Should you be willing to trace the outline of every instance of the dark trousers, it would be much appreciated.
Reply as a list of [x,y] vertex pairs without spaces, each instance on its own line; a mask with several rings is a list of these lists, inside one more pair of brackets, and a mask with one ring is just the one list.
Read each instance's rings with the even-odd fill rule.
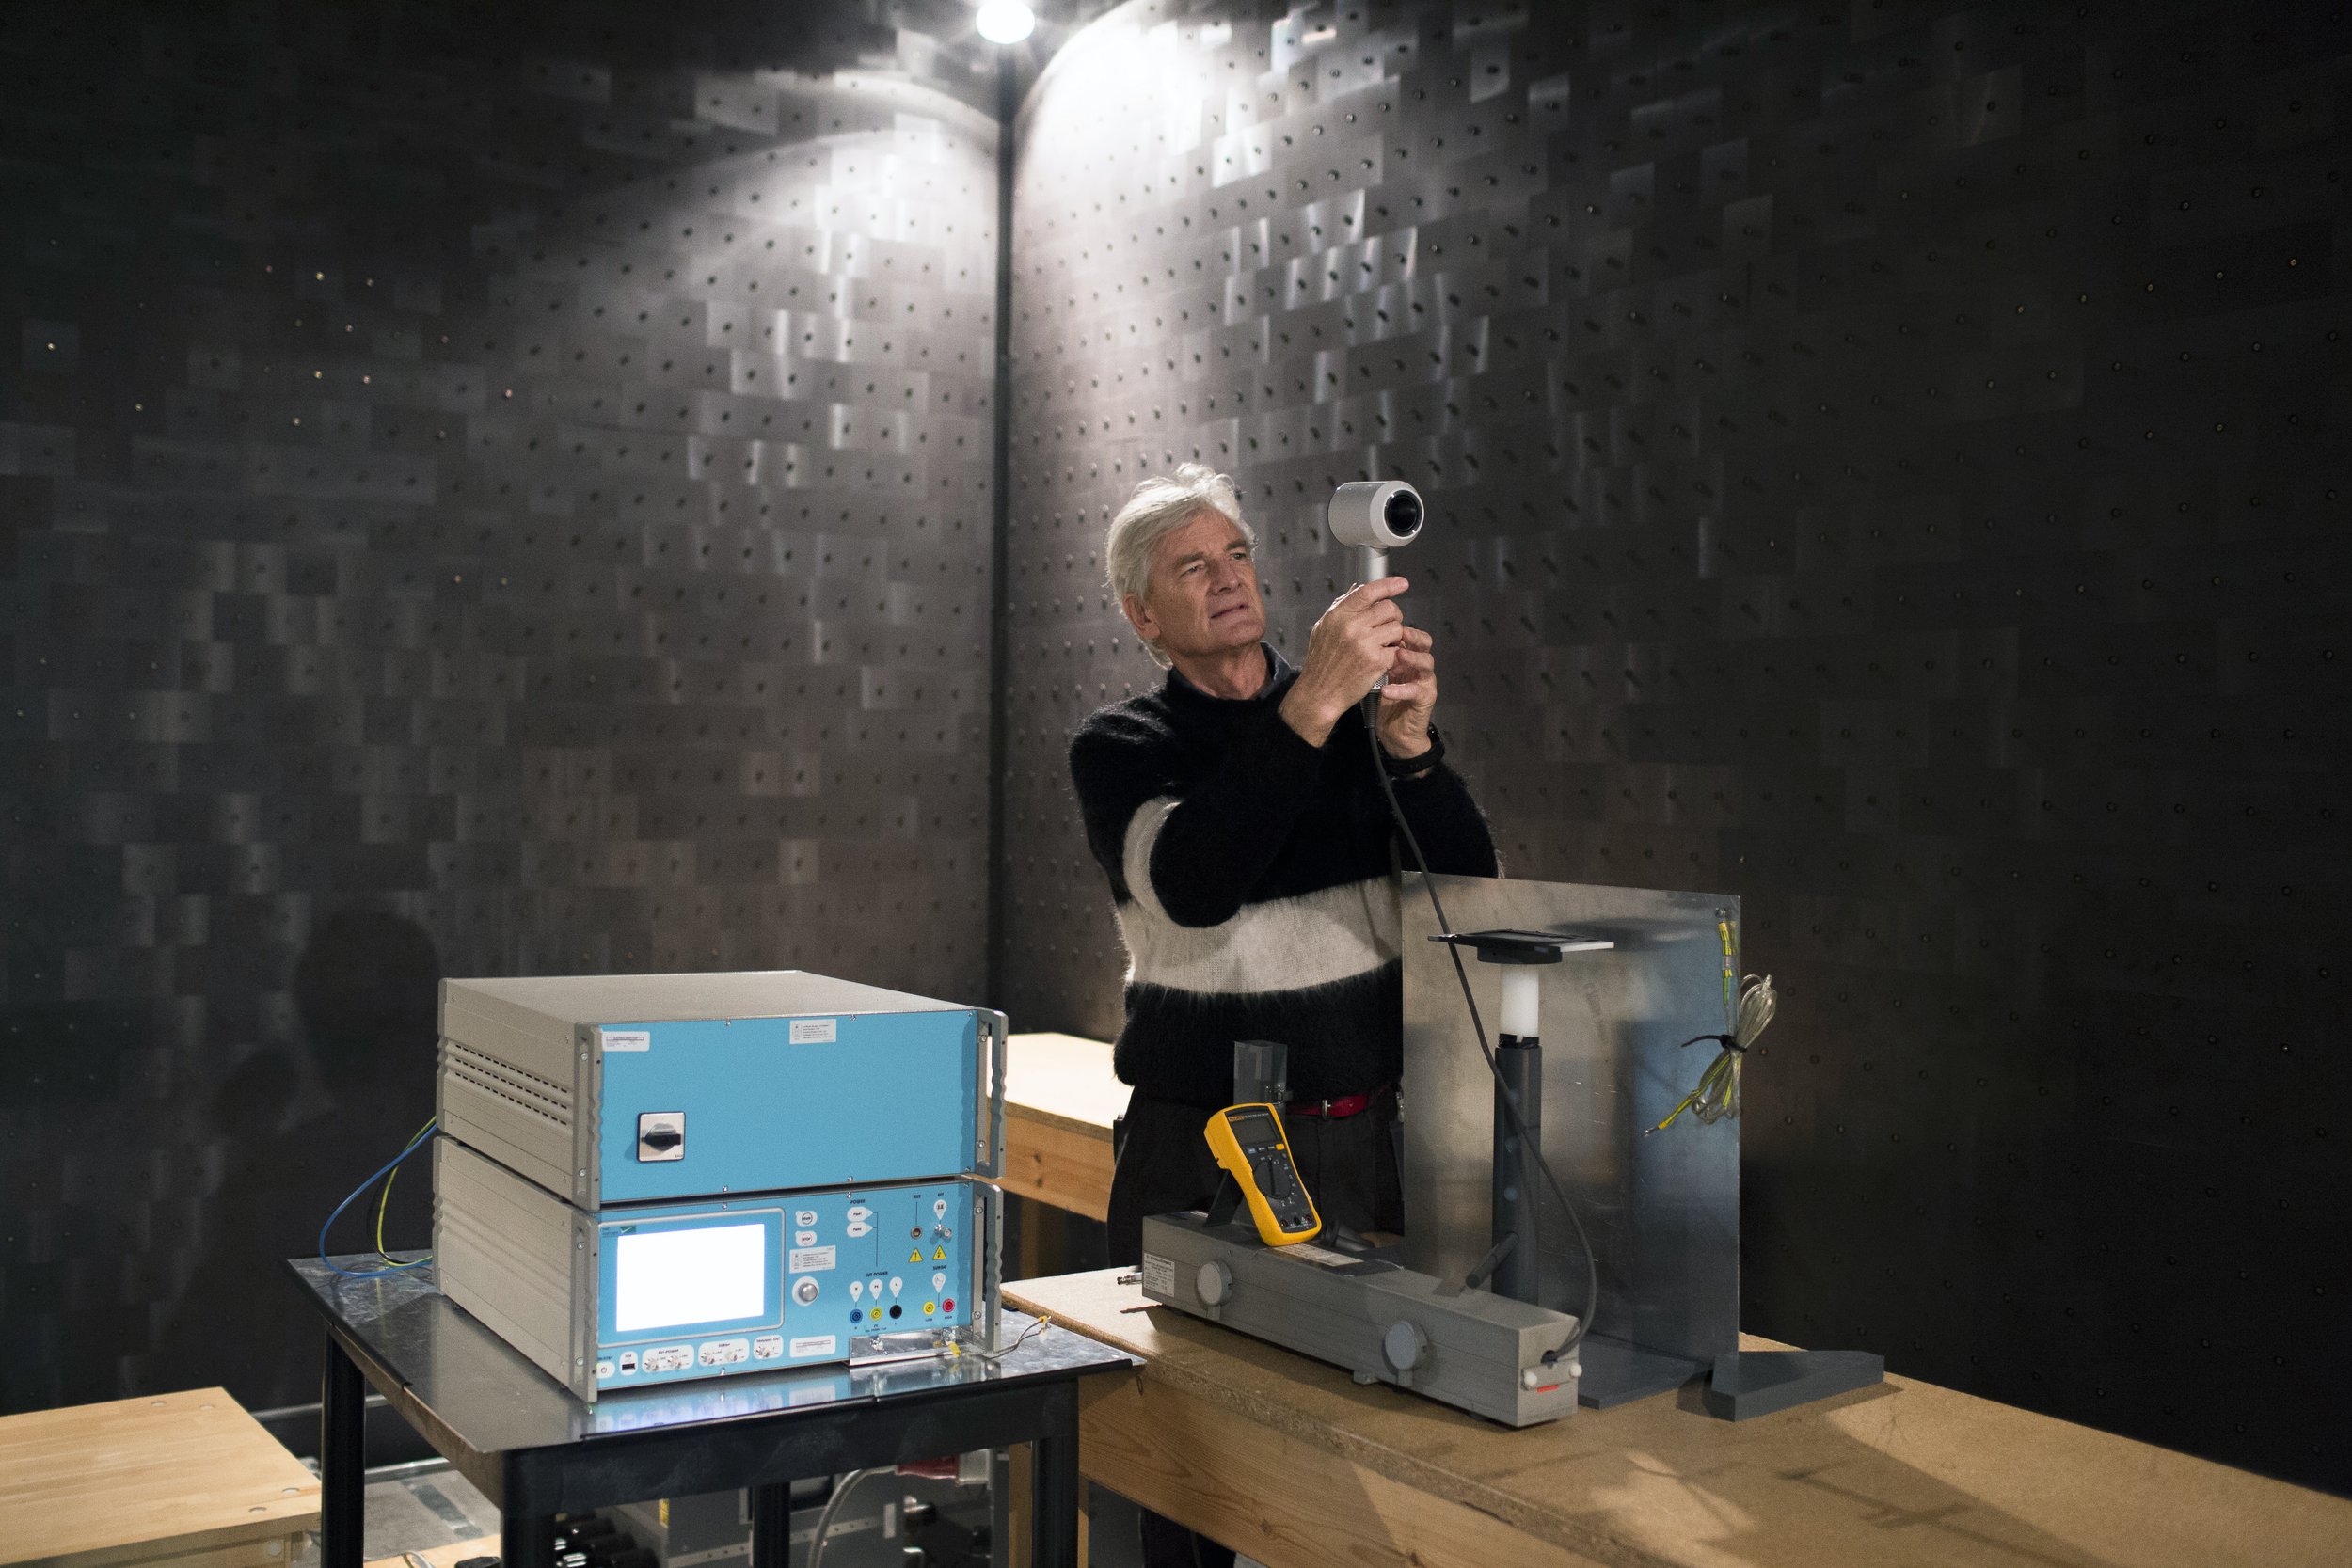
[[[1124,1117],[1108,1207],[1108,1242],[1112,1262],[1132,1268],[1141,1260],[1140,1223],[1146,1215],[1206,1208],[1221,1175],[1203,1135],[1210,1112],[1136,1092]],[[1295,1162],[1327,1231],[1342,1224],[1356,1229],[1403,1230],[1403,1206],[1395,1144],[1396,1095],[1390,1089],[1359,1116],[1332,1120],[1287,1116],[1283,1121]],[[1144,1568],[1231,1568],[1233,1552],[1145,1509],[1141,1531]]]

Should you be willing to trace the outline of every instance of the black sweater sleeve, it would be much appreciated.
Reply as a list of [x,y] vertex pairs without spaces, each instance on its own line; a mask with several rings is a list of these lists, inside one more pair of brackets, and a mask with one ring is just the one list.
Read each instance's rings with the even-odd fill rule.
[[[1071,766],[1092,850],[1121,896],[1152,895],[1178,925],[1200,927],[1231,919],[1289,839],[1321,776],[1321,752],[1297,735],[1271,705],[1234,727],[1221,754],[1194,777],[1175,739],[1134,719],[1101,715],[1081,728],[1072,746]],[[1160,826],[1148,866],[1149,890],[1129,887],[1124,863],[1126,839],[1135,813],[1151,801],[1170,797],[1177,800]]]
[[1419,777],[1396,780],[1394,785],[1398,803],[1433,873],[1487,877],[1499,876],[1499,860],[1485,818],[1459,774],[1443,762]]

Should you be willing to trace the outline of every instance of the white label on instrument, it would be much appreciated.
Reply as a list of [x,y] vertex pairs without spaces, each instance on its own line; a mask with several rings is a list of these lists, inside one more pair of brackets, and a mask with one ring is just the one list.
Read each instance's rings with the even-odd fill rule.
[[792,1358],[814,1355],[829,1356],[837,1354],[837,1336],[824,1335],[791,1338],[787,1352]]
[[788,1028],[789,1042],[795,1045],[827,1043],[834,1043],[837,1039],[837,1019],[827,1018],[823,1019],[798,1019],[790,1021]]
[[794,1274],[830,1271],[835,1268],[836,1248],[830,1246],[792,1250],[789,1255],[788,1272]]
[[1279,1250],[1288,1256],[1314,1262],[1327,1267],[1341,1267],[1351,1266],[1364,1260],[1309,1243],[1302,1243],[1291,1244]]
[[650,1030],[619,1030],[605,1028],[599,1031],[604,1051],[608,1053],[650,1052]]
[[1175,1293],[1175,1270],[1173,1259],[1147,1254],[1143,1256],[1141,1269],[1141,1282],[1145,1294],[1171,1298]]

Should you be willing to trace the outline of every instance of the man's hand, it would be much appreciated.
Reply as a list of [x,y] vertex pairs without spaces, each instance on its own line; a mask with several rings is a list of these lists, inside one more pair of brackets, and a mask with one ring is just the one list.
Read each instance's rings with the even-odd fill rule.
[[1376,731],[1383,750],[1392,758],[1406,762],[1430,750],[1430,721],[1437,696],[1437,679],[1432,641],[1428,633],[1407,626],[1394,651],[1386,684],[1381,689]]
[[[1321,747],[1340,715],[1364,696],[1384,673],[1396,679],[1401,653],[1426,654],[1427,636],[1409,632],[1393,599],[1408,588],[1407,578],[1392,576],[1355,587],[1333,602],[1314,626],[1299,677],[1280,705],[1283,720],[1311,745]],[[1408,690],[1402,702],[1408,707],[1418,701],[1419,672],[1426,671],[1430,703],[1434,703],[1434,662],[1407,667]],[[1427,705],[1420,711],[1421,749],[1426,750]],[[1420,637],[1420,650],[1408,646],[1408,637]],[[1383,736],[1389,728],[1384,704]]]

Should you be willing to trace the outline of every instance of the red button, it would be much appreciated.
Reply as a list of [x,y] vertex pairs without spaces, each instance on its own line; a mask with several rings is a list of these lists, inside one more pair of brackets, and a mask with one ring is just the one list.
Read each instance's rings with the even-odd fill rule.
[[943,1303],[943,1308],[947,1311],[952,1312],[956,1307],[953,1298],[947,1298]]

